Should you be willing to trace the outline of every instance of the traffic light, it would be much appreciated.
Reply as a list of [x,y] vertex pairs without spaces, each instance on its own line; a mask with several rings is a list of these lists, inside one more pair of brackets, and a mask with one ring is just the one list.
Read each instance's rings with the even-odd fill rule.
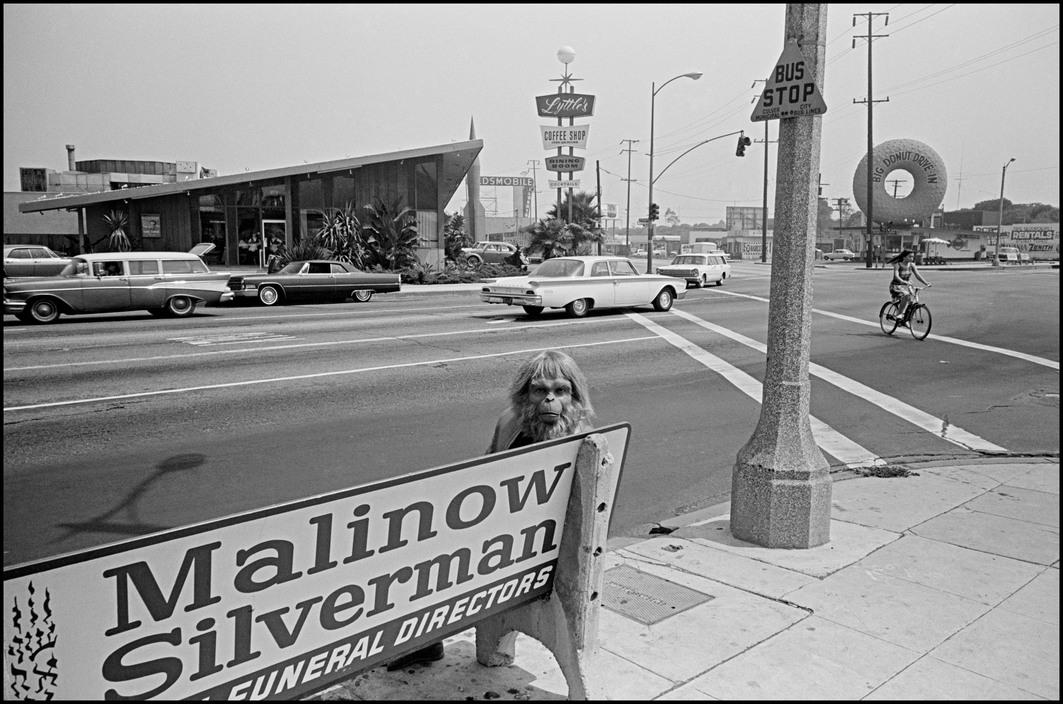
[[655,221],[659,219],[659,206],[655,203],[651,203],[649,209],[649,218],[651,221]]
[[745,157],[745,148],[751,144],[752,140],[743,133],[739,135],[738,139],[736,152],[736,156],[741,157]]

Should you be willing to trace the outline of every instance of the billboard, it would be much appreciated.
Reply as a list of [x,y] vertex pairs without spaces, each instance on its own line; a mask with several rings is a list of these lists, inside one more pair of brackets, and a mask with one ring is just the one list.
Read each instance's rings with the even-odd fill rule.
[[[578,451],[588,432],[267,508],[4,569],[4,699],[225,699],[299,698],[403,653],[461,631],[487,617],[552,591]],[[620,472],[631,426],[620,423],[591,432],[603,434]]]

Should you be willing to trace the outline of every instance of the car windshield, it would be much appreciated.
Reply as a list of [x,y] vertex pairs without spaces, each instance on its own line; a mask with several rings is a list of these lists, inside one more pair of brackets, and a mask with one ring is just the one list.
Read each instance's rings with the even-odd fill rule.
[[534,272],[534,276],[551,277],[576,277],[582,275],[584,269],[584,265],[581,261],[568,259],[551,259],[542,263]]
[[682,265],[696,265],[704,263],[704,258],[694,255],[682,255],[676,257],[671,264]]

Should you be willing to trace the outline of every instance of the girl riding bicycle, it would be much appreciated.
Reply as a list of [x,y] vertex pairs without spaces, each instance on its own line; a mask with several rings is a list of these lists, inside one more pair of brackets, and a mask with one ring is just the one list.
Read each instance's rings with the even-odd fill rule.
[[893,276],[889,287],[889,291],[894,301],[898,303],[898,320],[904,320],[912,295],[910,280],[912,276],[928,287],[932,286],[920,274],[913,260],[913,251],[905,249],[887,262],[893,265]]

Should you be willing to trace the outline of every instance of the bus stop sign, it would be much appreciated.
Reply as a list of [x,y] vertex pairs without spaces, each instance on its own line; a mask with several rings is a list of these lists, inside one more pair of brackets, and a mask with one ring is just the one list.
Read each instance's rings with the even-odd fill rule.
[[819,89],[816,85],[809,65],[796,42],[787,42],[782,53],[765,85],[750,119],[754,122],[794,117],[820,115],[826,112],[825,102]]

